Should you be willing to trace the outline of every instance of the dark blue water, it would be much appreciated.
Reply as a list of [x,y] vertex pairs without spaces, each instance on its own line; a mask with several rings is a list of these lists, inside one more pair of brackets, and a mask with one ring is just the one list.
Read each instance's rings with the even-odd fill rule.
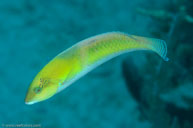
[[[156,1],[150,0],[40,0],[0,0],[0,88],[0,127],[32,127],[55,128],[193,128],[193,56],[193,0]],[[126,54],[118,57],[108,62],[97,68],[73,84],[69,87],[48,100],[32,105],[26,105],[24,101],[30,83],[43,66],[59,53],[81,40],[94,35],[111,31],[121,31],[131,34],[162,39],[166,40],[168,47],[169,62],[165,62],[155,54],[151,52],[135,52]]]

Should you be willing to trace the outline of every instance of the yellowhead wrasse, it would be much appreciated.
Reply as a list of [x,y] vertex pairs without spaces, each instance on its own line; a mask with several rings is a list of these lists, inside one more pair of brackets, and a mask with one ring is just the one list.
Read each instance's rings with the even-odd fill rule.
[[142,50],[149,50],[154,52],[158,54],[163,60],[168,61],[168,58],[166,57],[167,51],[167,46],[165,41],[158,39],[142,37],[133,35],[129,35],[124,33],[118,32],[110,32],[94,36],[79,42],[61,53],[49,62],[36,76],[32,82],[28,90],[25,101],[26,104],[31,104],[45,100],[51,97],[57,93],[64,89],[70,85],[75,81],[93,69],[105,62],[121,54],[133,51]]

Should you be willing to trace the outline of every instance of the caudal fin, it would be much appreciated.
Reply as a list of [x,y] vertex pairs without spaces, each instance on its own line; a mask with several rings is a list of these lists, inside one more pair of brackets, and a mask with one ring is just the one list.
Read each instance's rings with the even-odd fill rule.
[[165,41],[163,40],[152,38],[143,37],[131,35],[129,37],[135,40],[135,43],[138,43],[140,47],[145,49],[147,50],[151,50],[155,52],[162,58],[163,58],[164,61],[169,61],[169,58],[165,55],[167,55],[167,46]]
[[155,52],[160,56],[162,57],[164,61],[169,61],[169,58],[167,56],[167,46],[165,41],[163,40],[158,39],[148,38],[149,42],[150,40],[150,45],[151,49]]

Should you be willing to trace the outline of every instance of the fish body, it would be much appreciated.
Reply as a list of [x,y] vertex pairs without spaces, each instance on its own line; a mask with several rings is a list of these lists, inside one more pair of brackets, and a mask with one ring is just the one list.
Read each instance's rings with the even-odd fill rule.
[[93,69],[107,61],[121,54],[132,51],[141,50],[149,50],[153,51],[163,58],[166,62],[169,59],[166,57],[167,51],[167,47],[165,41],[157,39],[142,37],[133,35],[129,35],[124,33],[118,32],[110,32],[107,33],[91,37],[82,41],[76,44],[64,51],[58,55],[45,66],[37,75],[32,82],[30,86],[25,100],[26,104],[31,104],[45,100],[49,98],[55,94],[59,92],[70,85],[75,81]]

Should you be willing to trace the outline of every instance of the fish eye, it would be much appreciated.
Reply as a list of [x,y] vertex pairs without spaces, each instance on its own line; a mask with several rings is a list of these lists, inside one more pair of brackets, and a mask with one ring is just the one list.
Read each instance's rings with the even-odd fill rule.
[[38,87],[35,87],[34,90],[35,93],[38,94],[41,92],[42,88]]

